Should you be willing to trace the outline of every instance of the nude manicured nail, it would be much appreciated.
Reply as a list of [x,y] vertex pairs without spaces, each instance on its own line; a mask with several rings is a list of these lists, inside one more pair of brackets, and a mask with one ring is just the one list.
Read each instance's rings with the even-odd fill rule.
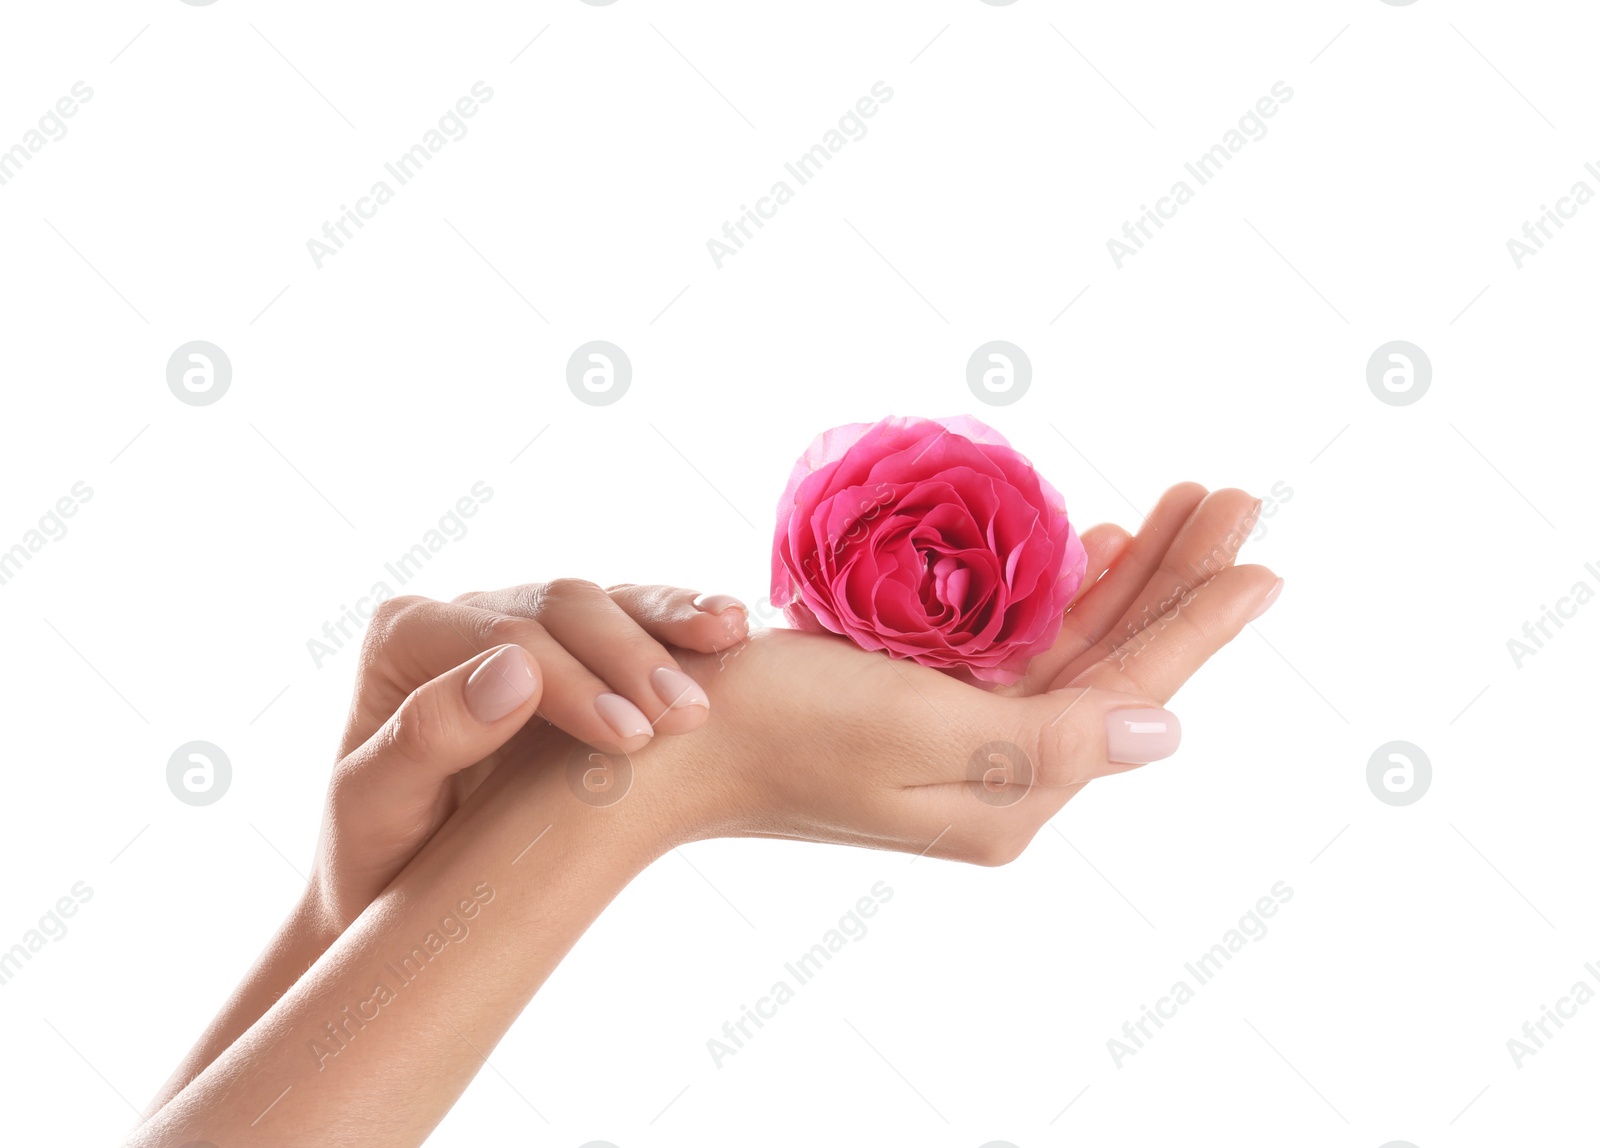
[[500,649],[476,668],[463,686],[465,706],[475,719],[484,724],[492,724],[523,706],[537,692],[538,684],[529,655],[520,647],[512,645]]
[[693,605],[699,610],[713,614],[720,614],[730,608],[736,607],[742,611],[746,610],[743,603],[738,599],[730,595],[722,594],[702,594],[694,600]]
[[1258,499],[1241,526],[1240,533],[1246,537],[1252,532],[1259,519],[1263,506],[1263,501]]
[[1284,579],[1280,576],[1250,617],[1248,621],[1253,621],[1260,617],[1272,606],[1279,596],[1283,587]]
[[650,674],[651,683],[662,703],[670,708],[697,706],[709,709],[709,699],[698,683],[677,668],[659,667]]
[[1179,747],[1181,728],[1176,716],[1161,707],[1130,707],[1111,711],[1106,716],[1107,755],[1108,761],[1129,764],[1144,764],[1170,756]]
[[649,736],[654,732],[647,716],[625,698],[613,693],[604,693],[595,698],[595,710],[620,739],[629,739],[640,735]]

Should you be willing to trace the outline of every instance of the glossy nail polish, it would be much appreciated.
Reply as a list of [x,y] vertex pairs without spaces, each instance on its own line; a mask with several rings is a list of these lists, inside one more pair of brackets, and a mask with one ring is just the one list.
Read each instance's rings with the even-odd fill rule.
[[492,724],[523,706],[538,690],[538,682],[533,670],[531,658],[520,646],[508,645],[497,651],[477,667],[466,681],[463,692],[466,708],[477,721],[484,724]]
[[1280,577],[1267,593],[1248,620],[1253,621],[1262,616],[1275,602],[1279,596],[1283,587],[1284,579]]
[[695,599],[693,603],[696,609],[713,614],[720,614],[731,608],[737,608],[742,611],[746,608],[740,600],[730,595],[722,594],[702,594]]
[[650,674],[651,684],[662,704],[669,708],[679,708],[695,706],[709,709],[709,700],[704,691],[696,681],[680,670],[669,667],[659,667]]
[[1170,756],[1178,747],[1182,734],[1176,715],[1160,707],[1129,707],[1108,712],[1106,717],[1107,757],[1109,761],[1130,764],[1144,764]]
[[624,697],[613,693],[603,693],[596,698],[594,705],[598,714],[618,737],[625,740],[640,736],[650,736],[653,732],[652,726],[645,714]]

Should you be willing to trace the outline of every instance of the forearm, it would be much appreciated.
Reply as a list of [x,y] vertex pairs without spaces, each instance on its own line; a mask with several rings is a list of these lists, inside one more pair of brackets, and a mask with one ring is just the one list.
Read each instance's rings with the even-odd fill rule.
[[301,896],[247,976],[146,1108],[143,1119],[153,1116],[265,1014],[321,956],[340,933],[337,925],[310,890]]
[[639,801],[597,809],[576,800],[567,785],[564,745],[550,744],[543,753],[495,772],[380,896],[274,1006],[133,1137],[130,1145],[167,1148],[201,1138],[233,1148],[318,1142],[387,1147],[420,1143],[449,1109],[528,1001],[600,911],[662,848]]

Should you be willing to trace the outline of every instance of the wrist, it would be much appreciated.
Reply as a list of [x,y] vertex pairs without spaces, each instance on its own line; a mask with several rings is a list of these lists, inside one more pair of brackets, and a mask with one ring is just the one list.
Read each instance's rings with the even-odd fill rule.
[[469,806],[484,802],[502,809],[507,840],[524,838],[515,853],[537,841],[528,856],[555,842],[581,850],[587,861],[615,874],[623,883],[688,838],[677,802],[668,800],[656,782],[658,772],[676,774],[679,759],[662,753],[662,748],[682,737],[660,736],[632,755],[602,753],[549,726],[532,734],[514,758],[498,767],[468,801]]
[[[618,807],[628,805],[637,832],[663,843],[660,852],[691,841],[740,836],[769,827],[770,811],[782,806],[783,779],[792,768],[788,751],[799,745],[790,730],[778,729],[778,707],[762,691],[762,681],[771,679],[770,665],[764,673],[760,664],[784,656],[771,631],[758,633],[730,648],[711,654],[674,651],[680,665],[704,690],[712,708],[703,725],[684,733],[657,737],[631,756],[633,789]],[[793,695],[784,700],[793,706]]]

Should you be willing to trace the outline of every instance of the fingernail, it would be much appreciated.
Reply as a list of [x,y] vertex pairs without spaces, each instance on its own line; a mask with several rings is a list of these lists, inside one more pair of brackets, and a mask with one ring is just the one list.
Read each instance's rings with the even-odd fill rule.
[[659,667],[651,673],[651,683],[662,703],[670,708],[697,706],[709,709],[709,699],[699,684],[686,674],[675,668]]
[[1114,710],[1106,714],[1107,760],[1129,764],[1144,764],[1170,756],[1178,747],[1182,731],[1176,715],[1160,707],[1133,707]]
[[1257,499],[1248,516],[1244,522],[1240,533],[1247,536],[1253,529],[1259,519],[1263,505],[1263,500]]
[[1283,587],[1284,579],[1280,576],[1262,600],[1248,620],[1253,621],[1260,617],[1272,606],[1278,597]]
[[475,669],[464,686],[464,701],[470,714],[482,724],[492,724],[523,706],[536,693],[538,686],[530,656],[520,646],[508,645],[497,651]]
[[650,736],[653,731],[650,722],[642,712],[625,698],[613,693],[604,693],[595,698],[595,710],[620,739],[629,739],[640,735]]
[[701,611],[714,614],[720,614],[730,608],[736,607],[742,611],[746,610],[743,603],[738,599],[730,595],[722,594],[714,594],[708,595],[702,594],[694,600],[693,605]]

